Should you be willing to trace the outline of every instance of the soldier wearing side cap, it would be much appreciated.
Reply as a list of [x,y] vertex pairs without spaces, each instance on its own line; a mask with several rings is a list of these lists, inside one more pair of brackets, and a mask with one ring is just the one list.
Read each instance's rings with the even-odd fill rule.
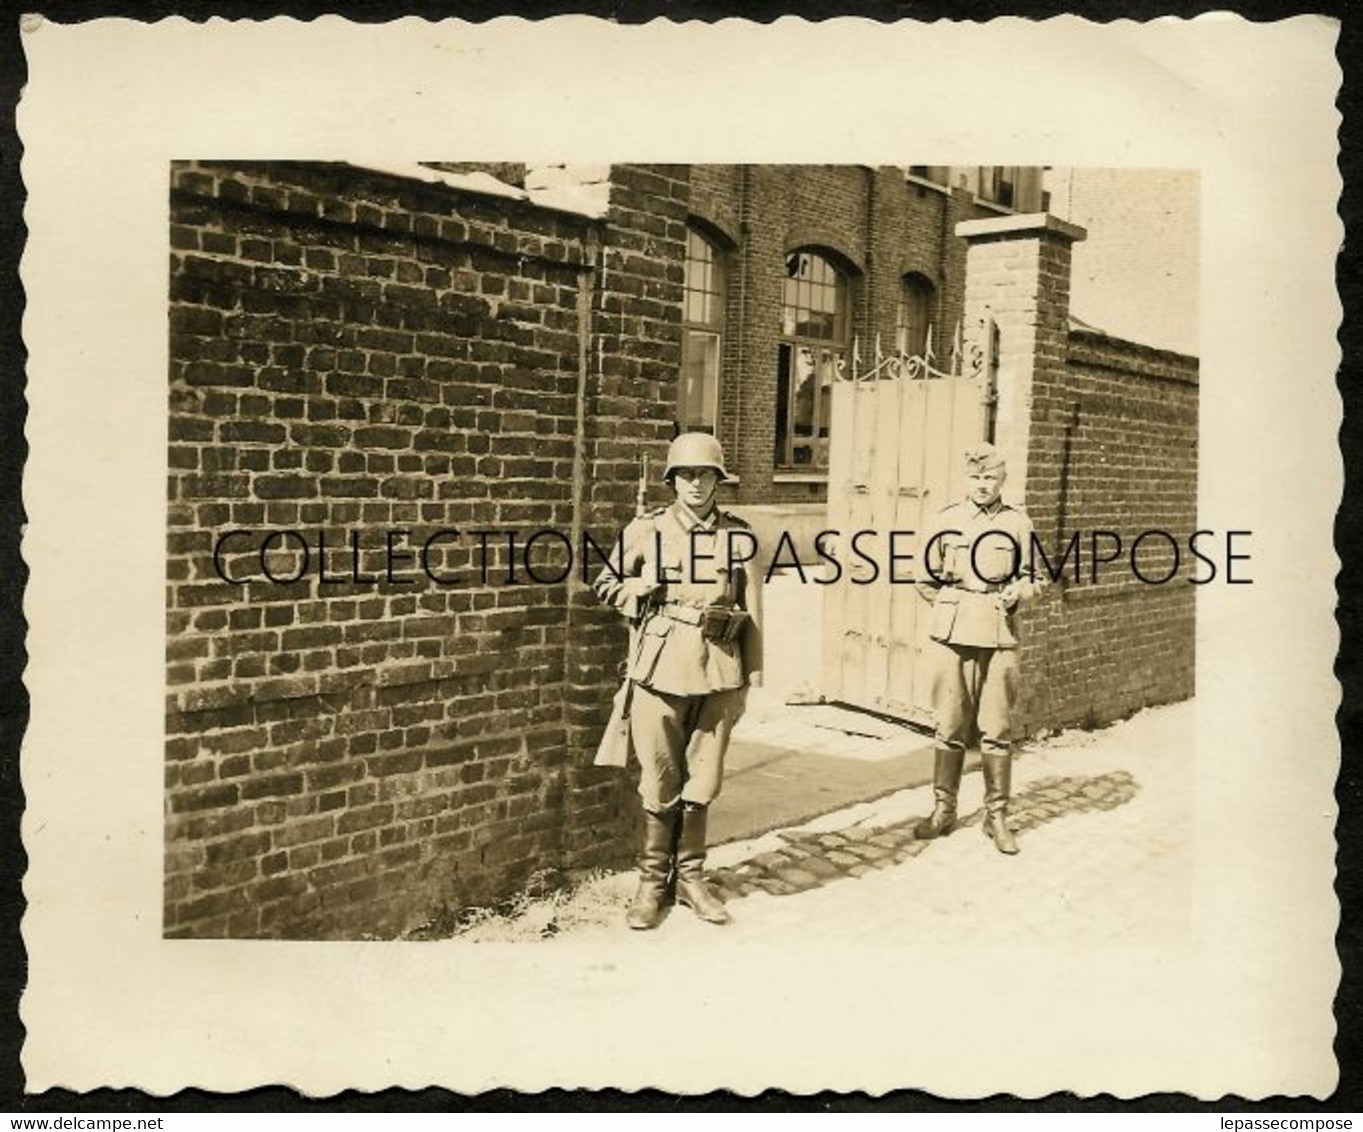
[[1012,736],[1011,719],[1017,681],[1018,640],[1014,615],[1018,605],[1039,593],[1042,587],[1032,568],[1032,524],[1023,511],[1000,498],[1007,471],[1004,457],[992,444],[981,443],[966,450],[967,480],[965,499],[945,507],[922,537],[919,558],[923,572],[916,589],[931,604],[932,702],[936,725],[933,814],[916,825],[916,837],[929,839],[948,834],[955,827],[959,789],[967,747],[979,738],[986,807],[984,830],[1002,854],[1018,853],[1017,841],[1006,823],[1011,789]]
[[[728,477],[719,440],[706,433],[683,433],[671,443],[663,478],[676,492],[673,504],[637,517],[624,530],[613,562],[593,583],[597,595],[631,620],[630,654],[611,726],[624,730],[624,746],[633,751],[642,767],[639,786],[645,822],[639,886],[625,918],[632,929],[657,927],[672,897],[709,923],[727,923],[731,917],[703,877],[708,807],[720,792],[730,732],[744,711],[748,686],[761,678],[760,572],[755,563],[756,541],[747,522],[715,506],[719,483]],[[598,755],[598,764],[617,764],[624,760]]]

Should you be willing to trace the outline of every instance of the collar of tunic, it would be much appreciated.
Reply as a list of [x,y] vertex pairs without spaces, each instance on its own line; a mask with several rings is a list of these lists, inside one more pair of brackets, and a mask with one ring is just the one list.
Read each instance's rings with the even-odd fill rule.
[[703,518],[699,516],[680,500],[676,500],[670,509],[678,523],[687,534],[694,529],[713,530],[717,526],[718,508],[713,506],[707,517]]

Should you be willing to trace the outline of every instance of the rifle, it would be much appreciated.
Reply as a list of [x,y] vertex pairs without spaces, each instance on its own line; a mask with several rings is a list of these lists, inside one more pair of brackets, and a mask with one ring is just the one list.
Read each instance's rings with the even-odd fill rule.
[[[596,766],[626,767],[632,748],[630,720],[634,683],[629,673],[631,659],[636,655],[642,633],[642,625],[647,616],[651,597],[638,600],[630,616],[630,629],[627,659],[624,663],[623,682],[614,697],[611,715],[593,761]],[[641,472],[636,494],[636,517],[642,516],[647,508],[647,497],[649,458],[646,452],[642,459]]]

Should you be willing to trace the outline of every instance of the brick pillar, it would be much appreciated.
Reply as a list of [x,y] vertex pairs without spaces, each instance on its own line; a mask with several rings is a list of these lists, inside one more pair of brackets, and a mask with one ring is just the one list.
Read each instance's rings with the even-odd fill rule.
[[[955,230],[967,243],[964,318],[966,343],[989,349],[984,339],[991,317],[998,330],[995,351],[998,388],[995,440],[1008,459],[1007,499],[1025,506],[1043,542],[1056,530],[1060,497],[1063,436],[1070,409],[1065,391],[1072,244],[1086,237],[1084,229],[1044,213],[964,221]],[[1022,676],[1015,727],[1022,734],[1031,733],[1048,717],[1044,657],[1060,635],[1062,619],[1054,593],[1026,608],[1022,616]]]
[[957,225],[956,233],[967,241],[964,319],[966,341],[987,349],[984,337],[990,317],[998,328],[996,355],[999,397],[996,420],[996,442],[1009,458],[1008,497],[1032,504],[1032,485],[1028,478],[1033,401],[1037,388],[1063,369],[1067,340],[1072,243],[1085,237],[1083,229],[1045,213],[970,220]]
[[[681,330],[689,166],[614,166],[611,170],[611,206],[603,234],[592,297],[584,364],[583,479],[575,505],[579,524],[606,547],[634,516],[643,457],[649,456],[648,505],[659,505],[672,497],[660,480],[667,446],[671,439],[681,357]],[[637,771],[594,767],[591,763],[619,683],[618,668],[626,653],[626,626],[617,613],[602,606],[578,578],[573,586],[566,646],[568,690],[565,708],[569,754],[563,847],[565,864],[572,868],[626,862],[635,847],[639,808],[634,788]]]

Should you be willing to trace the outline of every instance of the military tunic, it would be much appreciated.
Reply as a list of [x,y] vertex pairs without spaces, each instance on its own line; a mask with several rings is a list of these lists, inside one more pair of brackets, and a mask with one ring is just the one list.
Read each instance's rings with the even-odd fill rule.
[[[987,508],[968,500],[946,506],[920,540],[918,592],[931,603],[930,656],[932,702],[939,745],[967,747],[978,737],[985,748],[1006,749],[1011,739],[1011,715],[1016,696],[1018,640],[1015,621],[1016,602],[1037,594],[1043,585],[1032,572],[1032,525],[1023,511],[999,500]],[[1006,604],[1001,593],[1013,584],[1012,600]]]
[[[760,572],[748,559],[756,549],[750,527],[738,517],[717,509],[701,520],[680,502],[633,520],[623,532],[616,570],[604,569],[593,586],[599,596],[635,622],[625,676],[634,683],[629,721],[631,743],[641,765],[640,791],[645,808],[661,814],[681,802],[707,806],[719,793],[730,732],[744,711],[747,685],[761,673]],[[703,611],[715,601],[730,603],[753,618],[734,640],[707,639],[702,630]]]

